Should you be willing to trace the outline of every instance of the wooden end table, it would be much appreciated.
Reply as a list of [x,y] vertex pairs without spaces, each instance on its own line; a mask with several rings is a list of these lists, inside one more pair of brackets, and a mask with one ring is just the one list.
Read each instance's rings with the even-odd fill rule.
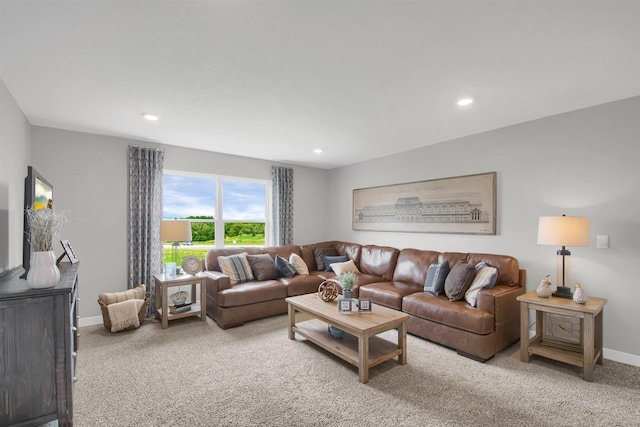
[[[156,274],[154,277],[156,287],[155,290],[155,318],[161,320],[162,329],[167,329],[169,320],[200,315],[201,321],[206,321],[206,280],[205,276],[200,274],[194,275],[185,274],[179,275],[172,279],[165,278],[165,274]],[[191,310],[186,312],[178,313],[170,313],[168,301],[168,287],[191,285]],[[196,285],[200,284],[200,304],[196,304]]]
[[[528,363],[530,354],[534,354],[583,368],[583,380],[593,382],[593,372],[596,363],[603,365],[603,307],[608,302],[605,298],[589,297],[586,304],[579,304],[570,299],[553,297],[547,298],[538,297],[535,290],[517,297],[521,304],[521,340],[520,355],[521,361]],[[544,313],[557,314],[581,319],[582,325],[581,345],[561,343],[551,340],[545,340],[544,331]],[[536,334],[529,340],[529,310],[534,310],[536,314]]]
[[[399,363],[404,366],[407,362],[406,331],[406,322],[410,317],[405,313],[374,304],[371,313],[362,313],[342,314],[338,312],[337,301],[326,302],[320,299],[317,293],[286,298],[288,305],[289,324],[288,337],[293,341],[296,333],[324,349],[357,367],[359,371],[359,381],[366,384],[369,380],[369,369],[383,362],[397,357]],[[375,335],[397,328],[398,332],[397,344]],[[339,339],[332,337],[328,331],[327,325],[335,326],[347,332]]]

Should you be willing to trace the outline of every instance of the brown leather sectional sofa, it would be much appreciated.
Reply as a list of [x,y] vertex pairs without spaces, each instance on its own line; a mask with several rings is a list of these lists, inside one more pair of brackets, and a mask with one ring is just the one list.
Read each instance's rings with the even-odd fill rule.
[[[459,354],[484,362],[519,339],[520,307],[515,298],[525,292],[525,270],[520,270],[517,259],[506,255],[445,252],[411,249],[397,249],[391,247],[331,241],[308,245],[255,248],[212,249],[206,255],[204,273],[207,277],[207,313],[224,329],[241,325],[246,321],[287,313],[286,297],[316,292],[320,283],[335,276],[334,272],[318,271],[313,248],[330,248],[354,261],[360,271],[354,297],[370,297],[375,303],[406,312],[410,317],[407,326],[408,332],[457,350]],[[435,296],[424,292],[424,285],[429,265],[447,260],[451,266],[461,259],[476,264],[482,261],[499,270],[496,285],[490,289],[483,289],[478,293],[477,307],[472,307],[464,300],[451,302],[445,295]],[[274,260],[277,254],[287,259],[292,252],[300,255],[310,270],[310,275],[296,275],[290,278],[281,277],[276,280],[252,281],[231,285],[229,277],[221,273],[217,258],[243,252],[254,254],[269,254]]]

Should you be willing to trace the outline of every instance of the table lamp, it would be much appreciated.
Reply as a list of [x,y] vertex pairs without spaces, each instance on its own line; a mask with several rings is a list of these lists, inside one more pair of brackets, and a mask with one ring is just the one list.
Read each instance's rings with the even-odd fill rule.
[[537,243],[547,245],[559,245],[563,247],[557,251],[557,290],[552,295],[556,297],[568,298],[572,298],[572,294],[570,286],[570,257],[571,253],[565,246],[589,246],[590,242],[590,235],[589,218],[585,217],[570,217],[564,215],[560,216],[539,216],[538,235]]
[[180,242],[192,240],[191,227],[190,221],[186,220],[162,220],[160,226],[160,238],[161,242],[172,241],[172,256],[173,262],[178,263],[178,254]]

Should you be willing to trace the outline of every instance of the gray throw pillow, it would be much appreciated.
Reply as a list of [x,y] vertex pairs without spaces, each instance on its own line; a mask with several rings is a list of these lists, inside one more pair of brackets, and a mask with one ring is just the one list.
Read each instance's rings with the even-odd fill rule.
[[454,301],[461,300],[470,286],[475,276],[476,272],[475,265],[463,261],[455,264],[447,276],[444,287],[446,295],[450,301]]
[[277,279],[279,276],[279,272],[273,260],[270,255],[266,254],[260,254],[256,255],[247,255],[247,259],[249,262],[252,271],[256,279],[260,281],[271,280]]
[[291,277],[296,276],[297,272],[294,266],[287,260],[281,256],[277,255],[275,261],[275,265],[279,272],[283,277]]
[[330,265],[334,263],[340,263],[349,261],[347,256],[324,256],[325,271],[333,271],[333,270]]
[[313,252],[315,257],[316,265],[318,271],[324,271],[326,267],[325,268],[324,257],[327,256],[336,256],[338,255],[334,248],[314,248]]
[[431,264],[429,267],[424,285],[424,292],[426,292],[437,296],[443,294],[444,290],[445,280],[449,272],[449,264],[447,260],[439,264]]

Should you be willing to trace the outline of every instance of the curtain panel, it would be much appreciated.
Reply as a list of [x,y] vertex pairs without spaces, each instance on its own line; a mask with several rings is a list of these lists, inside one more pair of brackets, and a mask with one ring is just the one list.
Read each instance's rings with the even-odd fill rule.
[[293,169],[281,167],[272,166],[272,199],[273,229],[274,245],[289,245],[293,244]]
[[146,147],[129,146],[129,202],[128,243],[129,249],[128,288],[134,288],[144,283],[147,289],[153,296],[148,306],[147,317],[154,313],[155,285],[153,279],[153,275],[162,271],[163,258],[160,237],[160,225],[162,214],[162,182],[164,151]]

